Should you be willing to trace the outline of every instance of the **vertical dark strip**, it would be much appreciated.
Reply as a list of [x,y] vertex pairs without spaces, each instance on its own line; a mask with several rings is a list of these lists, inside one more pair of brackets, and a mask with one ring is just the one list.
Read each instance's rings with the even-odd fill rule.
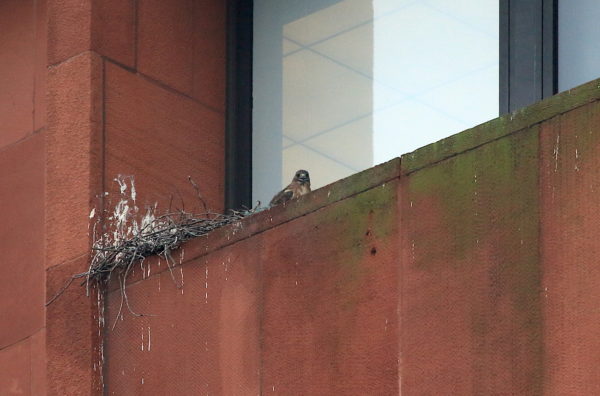
[[502,114],[522,108],[557,93],[557,8],[557,0],[500,0],[500,113]]
[[252,172],[252,67],[253,27],[253,0],[229,0],[227,12],[227,71],[226,108],[225,203],[225,209],[238,209],[251,206]]
[[499,74],[499,82],[500,86],[499,93],[499,113],[504,114],[509,112],[510,106],[509,83],[510,65],[509,57],[510,51],[509,42],[510,44],[510,0],[500,0],[499,7]]
[[558,92],[558,0],[544,0],[543,7],[543,19],[542,23],[543,45],[543,84],[542,89],[544,98],[554,95]]
[[510,31],[509,46],[509,85],[510,105],[509,110],[513,111],[536,102],[542,99],[542,0],[517,1],[512,0],[510,6],[510,20],[509,27]]
[[138,66],[138,48],[139,28],[139,4],[138,0],[131,0],[133,9],[134,16],[133,27],[133,38],[134,36],[133,44],[134,62],[133,67],[137,72]]

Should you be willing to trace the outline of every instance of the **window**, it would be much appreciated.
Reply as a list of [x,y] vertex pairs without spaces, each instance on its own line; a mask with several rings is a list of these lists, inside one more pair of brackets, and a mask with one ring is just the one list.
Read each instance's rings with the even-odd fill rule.
[[600,75],[600,2],[596,0],[560,0],[558,14],[558,33],[559,37],[558,56],[558,85],[559,91],[564,91],[596,78]]
[[492,118],[498,116],[498,0],[466,0],[449,2],[445,0],[414,1],[410,0],[254,0],[253,127],[253,201],[267,202],[272,195],[288,183],[296,170],[305,168],[311,171],[312,186],[316,188],[388,160]]
[[595,22],[600,15],[600,6],[593,0],[304,0],[230,0],[227,207],[251,206],[258,199],[265,205],[275,192],[287,183],[297,168],[308,168],[315,188],[503,114],[523,107],[600,75],[600,52],[596,48],[600,32]]

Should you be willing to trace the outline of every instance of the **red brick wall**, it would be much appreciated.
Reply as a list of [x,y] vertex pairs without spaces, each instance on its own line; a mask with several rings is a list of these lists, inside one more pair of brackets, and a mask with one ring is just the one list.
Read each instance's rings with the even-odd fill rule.
[[[156,0],[112,1],[48,0],[48,131],[46,153],[46,264],[48,269],[47,298],[51,298],[69,275],[87,270],[90,244],[88,229],[88,215],[93,207],[103,203],[99,197],[105,190],[110,193],[104,203],[109,206],[116,189],[113,179],[122,174],[135,176],[140,207],[158,202],[165,207],[174,192],[187,202],[195,201],[195,193],[186,179],[190,175],[199,184],[210,207],[218,211],[223,209],[224,151],[225,34],[225,7],[222,1],[160,1]],[[102,344],[98,329],[100,321],[99,299],[85,297],[78,288],[72,288],[47,309],[48,381],[50,394],[67,394],[97,392],[101,389]]]
[[316,395],[358,394],[459,395],[594,395],[600,392],[598,299],[600,276],[597,266],[600,165],[595,154],[600,148],[600,91],[598,81],[491,122],[323,188],[283,208],[278,207],[245,220],[240,227],[227,227],[182,247],[183,264],[173,272],[184,288],[175,287],[165,263],[152,259],[137,268],[128,288],[129,301],[137,312],[154,315],[139,318],[125,312],[121,318],[115,318],[122,295],[115,284],[107,295],[106,321],[116,329],[106,333],[108,394],[157,394],[174,393]]
[[156,316],[131,317],[125,309],[121,319],[116,318],[121,298],[120,292],[114,285],[107,297],[106,319],[111,328],[117,319],[115,330],[106,332],[107,388],[108,394],[208,394],[231,395],[280,394],[332,395],[359,394],[385,395],[398,393],[398,246],[397,203],[399,164],[397,160],[310,195],[297,204],[264,212],[246,222],[239,228],[226,228],[187,244],[183,251],[185,263],[173,273],[179,283],[183,279],[183,289],[175,286],[164,261],[151,260],[144,264],[143,271],[150,276],[144,280],[138,265],[127,292],[134,311]]
[[45,96],[46,89],[45,56],[46,35],[45,28],[45,2],[30,0],[7,0],[0,3],[0,223],[0,394],[43,394],[45,386],[45,347],[44,314],[45,283],[44,266],[44,137],[46,125]]
[[0,198],[2,223],[0,245],[0,393],[17,392],[36,394],[83,394],[98,392],[101,386],[101,343],[97,298],[87,298],[74,286],[45,310],[43,303],[53,297],[70,275],[87,269],[89,252],[88,215],[92,207],[102,203],[98,196],[105,191],[113,191],[113,179],[119,174],[133,174],[144,203],[167,203],[175,190],[188,202],[196,199],[187,181],[188,174],[198,182],[212,210],[223,209],[225,65],[225,2],[213,1],[10,0],[0,3]]
[[109,393],[318,394],[593,394],[600,393],[598,287],[600,275],[596,265],[600,174],[596,153],[600,147],[600,90],[595,82],[412,153],[394,161],[326,187],[284,208],[279,207],[245,221],[242,228],[226,228],[187,244],[175,275],[183,280],[184,288],[174,287],[165,265],[153,259],[135,272],[128,290],[133,309],[158,316],[137,318],[125,313],[113,331],[101,328],[103,318],[112,327],[121,295],[114,285],[108,292],[104,318],[102,297],[74,285],[45,310],[44,305],[72,274],[87,270],[90,249],[89,210],[98,205],[110,206],[98,196],[115,190],[112,180],[119,174],[135,174],[140,206],[159,202],[164,207],[175,190],[186,202],[195,201],[186,176],[195,178],[213,210],[222,210],[224,159],[225,9],[223,1],[11,0],[0,2],[0,219],[0,394],[100,394],[104,384]]

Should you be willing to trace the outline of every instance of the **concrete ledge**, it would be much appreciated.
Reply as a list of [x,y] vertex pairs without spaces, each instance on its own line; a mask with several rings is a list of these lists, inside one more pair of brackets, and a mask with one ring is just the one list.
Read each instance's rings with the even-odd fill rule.
[[[173,252],[173,257],[176,263],[182,264],[255,235],[282,224],[316,211],[331,204],[351,197],[355,195],[381,185],[400,176],[400,158],[396,158],[382,164],[355,174],[325,186],[289,203],[259,212],[242,220],[241,222],[220,228],[205,236],[188,241],[179,249]],[[156,265],[160,260],[157,256],[146,258],[144,266],[149,265],[153,267],[152,274],[168,271],[167,265],[158,267]],[[135,264],[133,270],[129,276],[128,285],[144,280],[143,272],[134,270],[140,266]],[[118,289],[118,282],[110,282],[109,291]]]
[[479,125],[406,154],[402,155],[402,174],[408,174],[435,163],[524,129],[586,104],[600,99],[600,78],[534,104]]

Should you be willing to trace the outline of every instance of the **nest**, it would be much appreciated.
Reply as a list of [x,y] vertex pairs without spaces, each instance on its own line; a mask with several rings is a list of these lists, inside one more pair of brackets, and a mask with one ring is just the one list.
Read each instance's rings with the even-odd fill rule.
[[97,216],[94,208],[90,214],[90,220],[93,224],[93,239],[90,266],[86,272],[73,275],[65,285],[46,305],[50,304],[58,298],[75,279],[82,279],[81,286],[85,285],[87,296],[91,284],[106,285],[114,274],[118,275],[121,292],[121,303],[117,317],[120,316],[124,303],[132,315],[141,316],[148,315],[134,312],[130,307],[126,291],[126,281],[135,263],[142,263],[147,257],[157,255],[165,259],[174,282],[177,285],[172,269],[176,264],[171,253],[188,240],[205,235],[216,229],[230,224],[237,223],[245,217],[258,211],[258,207],[250,210],[236,211],[230,210],[226,215],[209,211],[196,183],[189,177],[190,183],[196,191],[198,199],[204,209],[200,214],[186,211],[182,202],[182,208],[171,210],[172,200],[166,213],[158,215],[157,205],[147,207],[143,216],[135,203],[136,197],[134,178],[130,176],[119,176],[116,180],[120,189],[120,200],[114,207],[112,213],[106,213],[102,216]]

